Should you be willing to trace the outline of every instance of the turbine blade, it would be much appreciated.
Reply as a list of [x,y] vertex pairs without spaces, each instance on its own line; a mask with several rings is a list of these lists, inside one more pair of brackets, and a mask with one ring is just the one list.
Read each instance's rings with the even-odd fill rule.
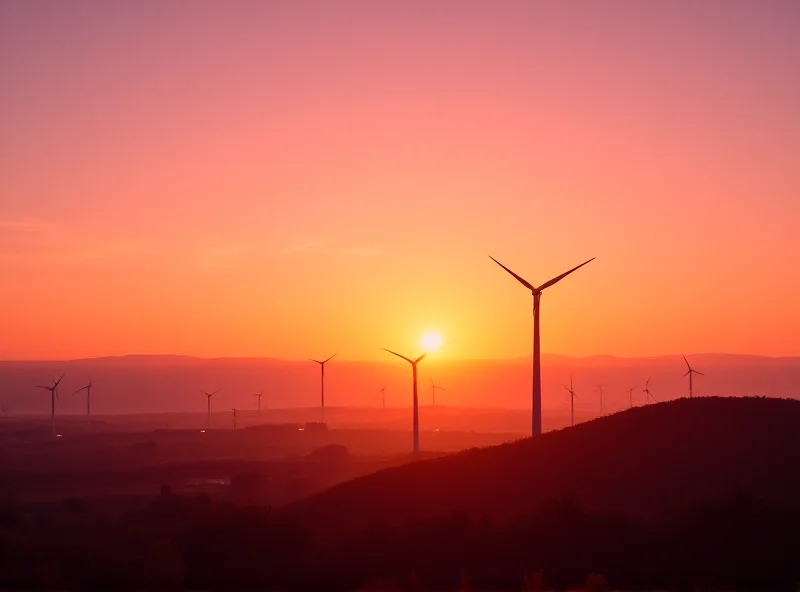
[[417,363],[423,359],[429,354],[425,353],[424,353],[413,361],[413,363]]
[[693,371],[689,370],[683,375],[682,375],[681,379],[685,378],[685,377]]
[[381,348],[385,351],[398,357],[403,359],[408,362],[412,364],[415,363],[415,360],[412,360],[400,354],[385,348]]
[[338,352],[337,352],[322,362],[325,363],[329,361],[337,355],[338,355]]
[[562,279],[575,271],[585,265],[594,260],[594,257],[589,260],[552,279],[540,286],[538,290],[541,291],[553,285]]
[[448,392],[447,391],[447,389],[443,388],[445,387],[436,386],[436,388],[442,391]]
[[694,373],[702,376],[705,376],[705,374],[701,372],[694,370],[692,370]]
[[65,373],[62,373],[61,377],[57,380],[56,382],[54,378],[54,386],[58,386],[58,385],[63,379],[65,375]]
[[220,389],[215,390],[217,391],[212,392],[210,396],[212,396],[219,392]]
[[536,291],[536,288],[526,280],[505,266],[495,259],[493,257],[489,256],[493,261],[505,270],[515,278],[523,285],[532,291]]
[[687,368],[691,369],[691,367],[687,360],[685,356],[682,356],[687,366]]
[[35,385],[35,388],[38,388],[46,390],[52,390],[52,387],[45,386]]
[[319,364],[323,364],[323,362],[318,360],[309,358],[310,361],[315,362]]

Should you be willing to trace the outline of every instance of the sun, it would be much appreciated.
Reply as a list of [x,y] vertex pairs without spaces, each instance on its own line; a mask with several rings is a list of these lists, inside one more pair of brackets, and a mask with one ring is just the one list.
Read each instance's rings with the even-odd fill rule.
[[441,347],[443,343],[443,339],[438,333],[432,332],[428,332],[423,334],[420,341],[422,346],[427,352],[431,352],[437,350]]

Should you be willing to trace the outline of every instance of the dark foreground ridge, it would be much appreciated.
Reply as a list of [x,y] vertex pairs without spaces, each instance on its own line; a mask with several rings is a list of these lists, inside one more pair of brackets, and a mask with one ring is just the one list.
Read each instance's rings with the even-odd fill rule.
[[277,511],[263,506],[242,506],[205,495],[181,496],[164,487],[159,497],[112,513],[90,501],[72,498],[58,503],[0,503],[0,589],[139,590],[274,590],[321,591],[354,590],[457,590],[463,578],[462,590],[522,590],[526,578],[529,590],[669,590],[796,590],[800,577],[800,499],[795,495],[800,467],[800,403],[780,400],[698,399],[641,408],[530,440],[421,461],[354,480]]
[[318,528],[347,528],[462,511],[472,515],[507,518],[536,510],[545,502],[568,497],[592,513],[652,516],[668,508],[711,500],[734,492],[779,506],[798,506],[800,499],[794,485],[800,482],[800,401],[758,398],[696,398],[640,407],[535,438],[488,448],[470,450],[450,456],[389,469],[347,482],[290,506],[286,512]]

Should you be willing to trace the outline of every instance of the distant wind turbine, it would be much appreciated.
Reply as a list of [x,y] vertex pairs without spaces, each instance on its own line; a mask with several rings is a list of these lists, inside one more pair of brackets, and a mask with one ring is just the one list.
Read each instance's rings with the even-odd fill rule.
[[385,395],[386,387],[382,387],[378,392],[382,394],[382,404],[384,410],[386,408],[385,401]]
[[632,393],[635,388],[639,386],[637,385],[634,386],[629,389],[628,388],[629,396],[629,405],[631,409],[633,406],[633,402]]
[[597,384],[595,390],[599,393],[600,411],[600,416],[604,415],[603,414],[603,403],[604,385],[602,384]]
[[322,422],[325,423],[325,399],[324,388],[325,368],[325,364],[338,354],[334,354],[323,361],[312,359],[309,360],[319,364],[321,368],[321,408]]
[[261,400],[263,393],[263,392],[253,394],[258,398],[258,413],[261,414]]
[[645,404],[648,404],[651,399],[653,403],[657,402],[656,400],[649,389],[649,383],[651,379],[652,378],[648,378],[644,387],[643,392],[645,395]]
[[53,386],[37,386],[39,388],[50,391],[51,395],[51,436],[55,438],[56,437],[55,416],[55,402],[59,395],[59,385],[65,376],[65,372],[58,380],[53,379]]
[[577,397],[573,387],[573,380],[571,375],[570,378],[570,386],[562,385],[567,391],[570,395],[571,413],[571,426],[574,426],[574,398]]
[[539,319],[540,300],[543,290],[555,284],[581,267],[591,262],[593,258],[546,282],[537,288],[530,283],[490,256],[491,259],[511,275],[526,288],[530,289],[533,296],[533,372],[532,399],[532,435],[536,436],[542,434],[541,383],[540,360],[540,342]]
[[207,398],[207,429],[210,430],[211,426],[211,399],[215,394],[219,392],[219,389],[211,393],[205,392],[207,391],[202,391]]
[[87,385],[75,391],[73,395],[81,392],[85,390],[87,394],[86,400],[87,404],[87,421],[89,426],[91,426],[91,391],[93,384],[91,376]]
[[237,409],[233,408],[231,409],[233,416],[233,431],[236,431],[237,427]]
[[435,384],[432,377],[431,376],[430,380],[432,391],[432,406],[435,406],[435,397],[436,389],[447,392],[447,390],[443,387],[439,386]]
[[690,398],[693,398],[693,374],[697,374],[702,376],[706,376],[704,374],[692,368],[685,356],[682,356],[686,364],[688,369],[686,373],[681,377],[683,378],[688,375],[689,377],[689,390]]
[[412,366],[413,386],[413,453],[419,453],[419,427],[418,404],[417,379],[417,364],[426,357],[427,353],[421,355],[415,359],[411,359],[393,351],[384,348],[385,351],[406,361]]

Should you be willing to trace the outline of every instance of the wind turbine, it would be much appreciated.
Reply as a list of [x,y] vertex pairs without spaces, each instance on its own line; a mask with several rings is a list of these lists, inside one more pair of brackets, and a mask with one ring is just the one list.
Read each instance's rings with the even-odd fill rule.
[[326,359],[321,361],[313,359],[309,360],[319,364],[321,368],[321,406],[322,422],[325,423],[325,405],[324,386],[325,368],[325,364],[338,354],[334,354]]
[[446,391],[446,389],[440,386],[436,385],[431,377],[430,379],[432,391],[432,406],[435,406],[435,397],[436,389],[447,392]]
[[645,395],[645,404],[649,404],[648,403],[651,399],[653,402],[657,402],[653,396],[652,395],[650,390],[649,389],[649,383],[651,379],[652,378],[648,378],[644,387],[643,392]]
[[237,427],[237,422],[236,424],[237,416],[237,409],[233,408],[231,410],[233,414],[233,431],[236,431]]
[[426,357],[427,353],[421,355],[415,359],[411,359],[393,351],[384,348],[385,351],[398,357],[408,362],[412,366],[413,386],[413,453],[419,453],[419,428],[418,405],[417,378],[417,364]]
[[511,275],[526,288],[530,289],[533,296],[533,374],[532,397],[532,435],[536,436],[542,433],[541,387],[539,318],[540,300],[543,290],[555,284],[581,267],[591,262],[593,258],[546,282],[537,288],[530,283],[490,256],[491,259]]
[[39,388],[50,391],[51,395],[51,436],[55,438],[56,437],[55,418],[55,402],[58,397],[59,391],[59,385],[65,376],[65,372],[57,381],[53,378],[53,386],[37,386]]
[[219,389],[211,393],[205,392],[207,391],[202,391],[207,398],[207,429],[210,430],[211,426],[211,399],[215,394],[219,392]]
[[93,384],[90,376],[89,382],[87,385],[75,391],[73,395],[85,390],[86,390],[87,394],[87,422],[91,427],[91,391]]
[[690,398],[693,398],[693,374],[697,374],[702,376],[706,376],[700,372],[693,369],[690,365],[688,361],[685,356],[682,356],[686,364],[688,369],[686,373],[681,377],[683,378],[688,375],[689,377],[689,388]]
[[635,385],[635,386],[628,389],[629,395],[629,403],[631,409],[633,406],[632,391],[639,385]]
[[599,383],[596,387],[595,391],[599,393],[600,409],[600,416],[604,415],[603,414],[603,403],[604,385]]
[[386,408],[385,403],[385,393],[386,387],[382,387],[378,392],[382,394],[382,404],[384,410]]
[[258,392],[260,393],[255,393],[254,396],[258,397],[258,413],[261,414],[261,400],[263,393],[264,392]]
[[573,387],[573,380],[571,375],[570,378],[570,384],[569,389],[566,385],[562,385],[567,391],[570,395],[571,413],[571,426],[574,426],[574,398],[577,397]]

